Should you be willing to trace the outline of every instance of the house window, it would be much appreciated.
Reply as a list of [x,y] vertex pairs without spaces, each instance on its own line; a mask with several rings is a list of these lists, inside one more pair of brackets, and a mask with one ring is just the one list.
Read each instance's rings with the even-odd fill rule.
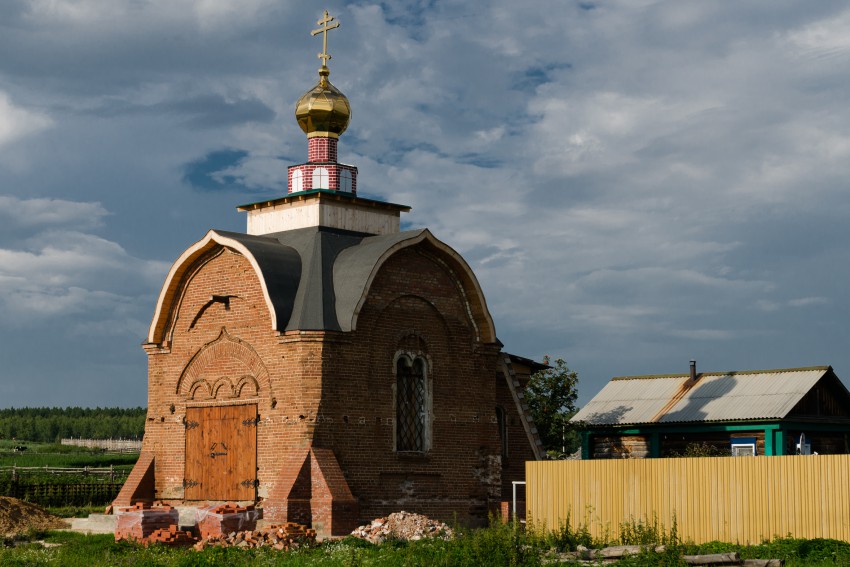
[[295,170],[292,174],[291,188],[291,192],[298,192],[303,190],[303,174],[301,170]]
[[413,452],[425,452],[428,448],[428,393],[425,358],[417,357],[412,358],[407,355],[400,355],[396,363],[396,450],[400,452],[408,451]]
[[312,189],[329,189],[329,176],[328,169],[323,167],[318,167],[313,170],[312,179]]
[[347,192],[352,192],[352,175],[349,170],[341,169],[339,175],[339,187],[340,191]]
[[757,456],[756,438],[752,437],[743,437],[739,438],[733,438],[731,441],[731,452],[732,456]]

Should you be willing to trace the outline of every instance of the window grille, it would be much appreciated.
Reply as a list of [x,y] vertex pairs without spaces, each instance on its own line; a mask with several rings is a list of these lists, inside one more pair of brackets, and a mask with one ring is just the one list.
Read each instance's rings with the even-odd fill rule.
[[396,371],[397,386],[396,391],[396,451],[417,451],[424,452],[426,448],[427,409],[426,390],[425,363],[420,357],[412,361],[404,356],[398,359]]

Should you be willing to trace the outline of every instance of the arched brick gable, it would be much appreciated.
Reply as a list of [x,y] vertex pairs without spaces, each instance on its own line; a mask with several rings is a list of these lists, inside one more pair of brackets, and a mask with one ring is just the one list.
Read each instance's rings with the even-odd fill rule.
[[[366,277],[358,297],[354,298],[354,305],[345,305],[340,300],[345,294],[338,292],[337,315],[343,331],[356,330],[358,317],[367,299],[372,283],[385,262],[401,250],[412,247],[420,247],[429,253],[434,260],[443,265],[452,276],[463,295],[470,318],[474,325],[478,341],[489,344],[497,342],[494,323],[488,309],[484,295],[476,278],[470,267],[460,255],[450,247],[436,238],[427,230],[423,230],[415,236],[398,242],[383,251],[379,257],[370,259],[371,270]],[[359,255],[363,253],[368,254],[368,250],[361,251],[352,248],[341,253],[340,258],[334,268],[335,277],[334,282],[335,287],[351,283],[339,281],[336,277],[337,273],[343,274],[345,264],[350,263],[363,262]]]
[[244,256],[255,272],[271,319],[273,329],[284,328],[292,313],[292,304],[301,274],[301,261],[297,252],[287,246],[281,245],[276,239],[254,236],[238,235],[210,230],[204,238],[186,250],[175,262],[168,274],[160,293],[147,338],[148,344],[161,344],[169,340],[169,323],[171,315],[185,281],[199,260],[214,253],[217,248],[226,247]]

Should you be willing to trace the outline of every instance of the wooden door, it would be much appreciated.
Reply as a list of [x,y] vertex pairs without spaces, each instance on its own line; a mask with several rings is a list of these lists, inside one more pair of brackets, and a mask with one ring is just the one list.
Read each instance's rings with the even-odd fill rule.
[[186,446],[185,451],[184,500],[255,500],[256,493],[257,431],[257,404],[187,408],[186,419]]

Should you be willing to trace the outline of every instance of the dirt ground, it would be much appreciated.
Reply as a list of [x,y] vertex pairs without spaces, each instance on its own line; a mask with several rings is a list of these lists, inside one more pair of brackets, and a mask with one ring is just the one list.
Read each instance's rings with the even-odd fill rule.
[[31,528],[36,529],[54,529],[67,527],[67,523],[60,518],[49,513],[36,505],[9,497],[0,497],[0,535],[15,534],[24,532]]

